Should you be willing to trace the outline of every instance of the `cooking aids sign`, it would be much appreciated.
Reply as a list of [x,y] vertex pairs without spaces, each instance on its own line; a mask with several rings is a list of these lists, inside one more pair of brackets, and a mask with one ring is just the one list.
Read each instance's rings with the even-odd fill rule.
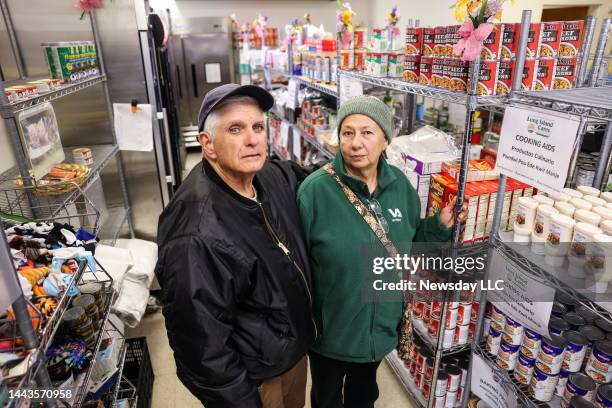
[[567,116],[558,115],[537,111],[532,108],[526,109],[515,107],[508,107],[504,118],[497,157],[497,169],[502,173],[531,185],[548,193],[560,193],[565,185],[569,166],[576,139],[579,122]]

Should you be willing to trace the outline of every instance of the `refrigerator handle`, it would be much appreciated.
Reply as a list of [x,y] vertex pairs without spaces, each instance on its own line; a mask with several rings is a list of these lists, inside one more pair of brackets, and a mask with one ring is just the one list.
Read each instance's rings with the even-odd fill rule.
[[193,85],[194,93],[194,97],[197,98],[198,98],[198,89],[197,85],[196,68],[195,64],[191,64],[191,70]]
[[179,98],[181,99],[183,98],[182,87],[182,83],[179,66],[177,64],[176,68],[176,72],[178,83],[178,88]]
[[172,149],[170,139],[171,135],[169,129],[167,110],[166,108],[162,108],[161,116],[158,113],[158,119],[161,119],[163,121],[163,125],[165,136],[166,151],[169,164],[170,176],[170,180],[166,180],[172,183],[172,186],[176,186],[176,176],[174,170],[174,163],[172,153]]

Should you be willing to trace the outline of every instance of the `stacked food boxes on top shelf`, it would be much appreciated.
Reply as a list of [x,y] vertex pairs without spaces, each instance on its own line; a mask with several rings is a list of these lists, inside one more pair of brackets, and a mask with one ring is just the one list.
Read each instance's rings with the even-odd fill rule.
[[330,35],[324,38],[305,38],[304,50],[300,54],[301,60],[298,64],[294,58],[294,74],[299,75],[320,83],[332,85],[336,83],[337,64],[336,57],[336,40]]

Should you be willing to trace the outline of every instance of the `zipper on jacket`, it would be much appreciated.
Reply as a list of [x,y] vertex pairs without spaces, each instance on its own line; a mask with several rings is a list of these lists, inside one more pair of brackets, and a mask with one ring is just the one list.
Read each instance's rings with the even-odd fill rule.
[[[304,283],[307,293],[311,309],[312,309],[313,305],[313,301],[311,292],[308,285],[304,272],[302,270],[292,257],[290,252],[286,245],[282,242],[278,236],[274,231],[268,219],[265,211],[261,202],[260,201],[259,206],[262,212],[266,228],[275,242],[275,243],[292,263],[299,273]],[[311,320],[315,331],[315,340],[318,336],[318,329],[311,310]]]

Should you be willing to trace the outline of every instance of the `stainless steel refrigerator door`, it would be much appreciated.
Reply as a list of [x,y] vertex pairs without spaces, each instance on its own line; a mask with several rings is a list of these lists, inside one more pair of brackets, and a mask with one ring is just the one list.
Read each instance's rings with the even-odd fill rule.
[[199,108],[204,95],[210,90],[218,86],[231,82],[231,45],[227,33],[209,33],[183,36],[182,40],[185,70],[187,75],[190,117],[193,123],[196,125]]

